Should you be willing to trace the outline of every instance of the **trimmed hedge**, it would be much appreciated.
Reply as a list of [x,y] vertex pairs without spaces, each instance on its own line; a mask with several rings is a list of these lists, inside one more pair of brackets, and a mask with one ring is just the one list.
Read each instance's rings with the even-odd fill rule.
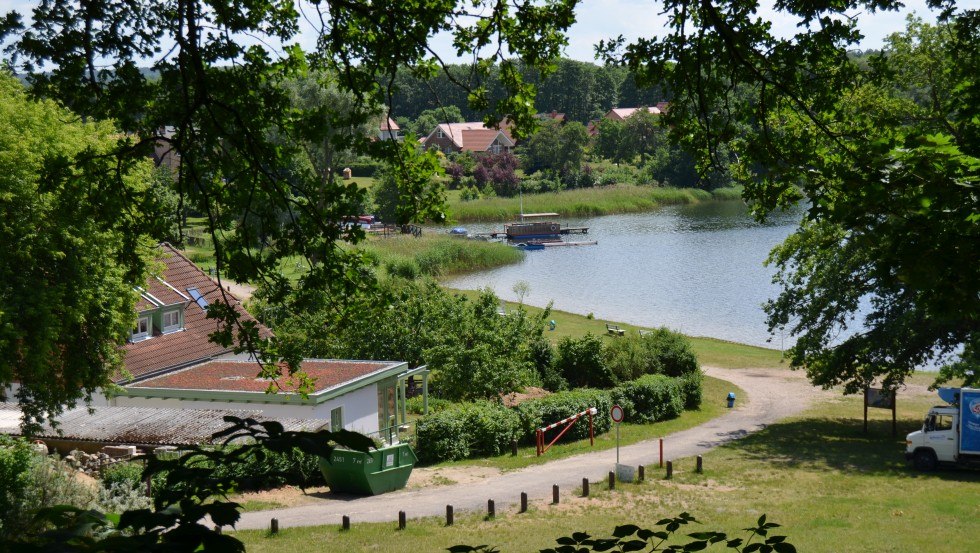
[[520,420],[516,412],[496,403],[488,402],[474,402],[433,413],[418,420],[416,427],[416,450],[420,463],[427,464],[461,459],[472,456],[494,456],[500,454],[507,449],[511,441],[517,436]]
[[354,162],[345,166],[351,169],[352,176],[357,177],[373,177],[381,167],[381,165],[377,163]]
[[684,409],[684,400],[679,379],[675,379],[660,375],[646,375],[638,379],[624,383],[611,391],[610,395],[613,402],[624,408],[626,421],[636,423],[649,423],[672,419],[678,417]]
[[[546,397],[532,400],[523,403],[516,408],[520,420],[521,440],[526,443],[534,443],[536,429],[559,421],[592,407],[597,409],[597,415],[593,415],[594,435],[600,435],[611,429],[611,419],[609,413],[612,404],[607,392],[594,389],[578,389],[574,390],[559,392]],[[588,417],[577,422],[562,438],[562,443],[588,438],[589,434]],[[550,432],[547,436],[555,436]]]

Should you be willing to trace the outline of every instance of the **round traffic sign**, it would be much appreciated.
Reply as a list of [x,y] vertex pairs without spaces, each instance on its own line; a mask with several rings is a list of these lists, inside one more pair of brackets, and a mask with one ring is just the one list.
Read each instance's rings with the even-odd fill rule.
[[618,405],[614,405],[611,409],[610,413],[611,417],[614,422],[619,423],[624,420],[624,411],[622,407]]

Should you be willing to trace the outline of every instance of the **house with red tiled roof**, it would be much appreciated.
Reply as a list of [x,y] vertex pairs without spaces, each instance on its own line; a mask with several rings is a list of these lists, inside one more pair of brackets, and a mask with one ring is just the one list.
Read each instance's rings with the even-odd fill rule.
[[[160,245],[160,254],[157,259],[163,266],[162,274],[149,278],[144,286],[137,287],[140,297],[137,304],[137,321],[123,350],[125,372],[115,375],[114,382],[123,383],[170,371],[220,357],[234,357],[232,349],[212,342],[208,337],[218,329],[217,321],[207,318],[207,307],[214,302],[228,303],[238,312],[243,321],[255,322],[242,306],[241,301],[230,292],[220,288],[218,284],[173,246],[165,243]],[[261,337],[269,337],[272,333],[266,326],[257,323]]]
[[244,321],[256,324],[262,337],[270,337],[272,332],[246,312],[239,299],[220,286],[178,250],[168,244],[161,244],[159,260],[164,268],[160,275],[149,278],[144,286],[138,287],[137,322],[124,349],[124,371],[113,379],[123,388],[102,404],[115,407],[224,410],[259,409],[265,416],[329,421],[333,429],[343,428],[388,439],[392,429],[406,421],[405,402],[408,389],[418,375],[422,381],[422,396],[427,397],[428,370],[423,366],[412,370],[403,362],[304,359],[299,370],[313,380],[313,390],[299,390],[284,363],[280,367],[280,378],[270,380],[258,377],[261,366],[247,355],[236,355],[232,349],[213,343],[208,336],[218,329],[218,322],[207,318],[208,307],[218,302],[230,304]]
[[442,123],[438,125],[424,138],[419,142],[427,149],[435,148],[445,153],[467,151],[477,153],[500,153],[512,151],[516,143],[510,133],[507,125],[503,125],[500,129],[489,128],[482,122],[465,122],[463,123]]
[[[650,106],[627,108],[612,108],[605,114],[604,119],[619,121],[624,121],[636,113],[644,110],[653,115],[660,115],[666,112],[668,106],[668,102],[659,102],[654,106]],[[588,129],[590,136],[594,136],[598,131],[598,120],[589,122]]]

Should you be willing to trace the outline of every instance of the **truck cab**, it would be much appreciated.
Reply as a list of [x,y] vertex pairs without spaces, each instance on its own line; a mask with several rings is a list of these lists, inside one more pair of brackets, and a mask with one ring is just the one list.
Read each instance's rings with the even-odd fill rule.
[[921,430],[908,434],[906,441],[906,459],[912,461],[916,469],[925,471],[934,470],[940,462],[956,463],[958,459],[959,409],[948,406],[938,406],[932,408],[926,416]]

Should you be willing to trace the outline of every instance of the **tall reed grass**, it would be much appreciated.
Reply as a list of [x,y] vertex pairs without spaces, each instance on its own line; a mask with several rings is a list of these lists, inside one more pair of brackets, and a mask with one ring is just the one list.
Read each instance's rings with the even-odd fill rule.
[[427,233],[418,238],[407,235],[401,235],[384,238],[373,238],[358,245],[389,274],[412,278],[423,275],[440,276],[487,269],[518,262],[524,257],[522,251],[501,243],[462,239],[440,234]]
[[[578,189],[564,191],[523,195],[523,213],[552,212],[569,217],[582,217],[648,211],[663,205],[686,204],[709,200],[713,197],[710,192],[694,189],[660,188],[623,185]],[[495,221],[511,219],[520,214],[520,199],[516,197],[510,198],[497,197],[470,201],[451,200],[449,207],[451,217],[458,221]]]

